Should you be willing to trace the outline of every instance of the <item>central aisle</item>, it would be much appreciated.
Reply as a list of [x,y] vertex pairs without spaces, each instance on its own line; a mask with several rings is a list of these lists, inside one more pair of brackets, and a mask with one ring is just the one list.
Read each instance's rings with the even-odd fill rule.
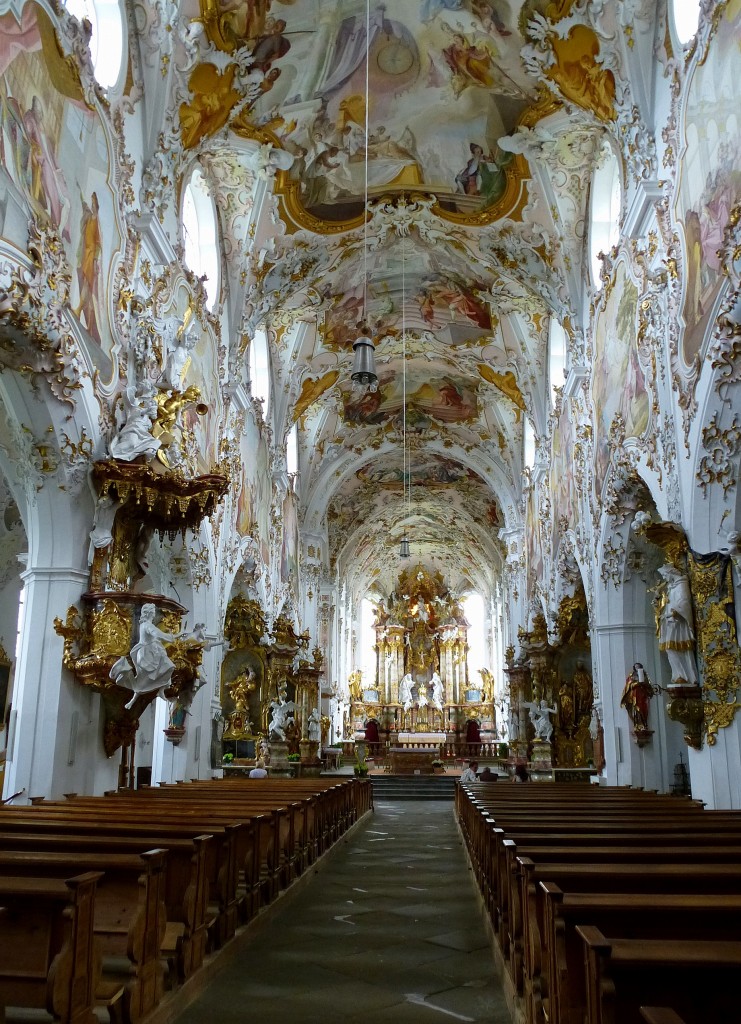
[[240,945],[240,954],[178,1019],[178,1024],[237,1024],[249,1020],[272,1024],[433,1024],[447,1020],[511,1024],[503,993],[494,975],[492,954],[480,913],[478,899],[457,830],[451,802],[382,802],[300,892],[287,895]]

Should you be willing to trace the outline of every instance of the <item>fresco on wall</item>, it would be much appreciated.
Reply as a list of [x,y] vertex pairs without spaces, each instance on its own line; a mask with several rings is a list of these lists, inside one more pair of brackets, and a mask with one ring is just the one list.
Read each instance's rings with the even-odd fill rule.
[[[440,457],[436,458],[422,457],[411,455],[407,479],[414,486],[437,487],[457,484],[469,478],[478,480],[476,473],[454,461]],[[357,479],[385,487],[401,489],[404,477],[402,464],[395,465],[387,463],[380,465],[374,463],[357,471]]]
[[72,272],[70,305],[92,340],[109,354],[112,342],[108,311],[106,270],[111,270],[114,254],[121,248],[122,238],[110,183],[111,165],[109,139],[99,115],[84,103],[80,86],[72,67],[60,55],[52,25],[44,10],[32,3],[23,7],[20,23],[11,12],[0,16],[0,159],[0,180],[4,179],[30,214],[53,225],[61,237]]
[[543,580],[543,549],[540,518],[538,512],[535,487],[530,486],[527,497],[526,522],[525,528],[528,588],[528,592],[531,597],[530,586],[532,582]]
[[[406,417],[408,430],[425,430],[429,425],[431,419],[444,423],[471,422],[478,414],[476,391],[469,381],[445,375],[435,374],[413,366],[406,373]],[[347,390],[343,397],[345,422],[354,425],[376,425],[385,423],[401,414],[403,406],[403,383],[397,373],[380,375],[378,391],[355,397]]]
[[643,436],[649,424],[649,403],[644,374],[638,360],[636,344],[636,325],[638,302],[638,289],[627,273],[625,263],[621,260],[618,264],[608,296],[596,320],[594,368],[592,384],[595,424],[595,494],[601,498],[609,462],[609,433],[616,414],[623,418],[626,438]]
[[722,245],[724,229],[729,220],[731,210],[741,197],[741,128],[738,115],[737,84],[741,76],[741,53],[738,42],[741,31],[741,0],[731,0],[725,10],[711,42],[706,60],[696,66],[692,74],[685,111],[684,136],[686,148],[681,157],[676,210],[684,232],[686,261],[686,286],[683,311],[684,324],[683,351],[685,363],[691,365],[701,350],[712,310],[721,288],[723,277],[717,251]]
[[575,435],[567,403],[564,403],[554,430],[551,462],[550,485],[552,500],[552,516],[554,540],[560,530],[559,521],[565,519],[567,524],[566,529],[575,528],[578,521],[578,499],[574,469],[574,449]]
[[255,456],[260,440],[257,426],[252,416],[246,415],[240,433],[240,448],[242,472],[242,485],[237,504],[236,524],[240,535],[244,537],[248,536],[257,537],[257,488],[255,474]]
[[262,436],[257,446],[253,451],[253,457],[255,466],[254,485],[257,535],[255,539],[258,543],[264,564],[270,565],[270,516],[272,500],[272,483],[269,468],[269,460],[267,443]]
[[206,406],[205,415],[199,415],[193,406],[187,407],[184,413],[186,428],[192,430],[196,443],[196,460],[198,473],[211,473],[218,459],[218,440],[223,414],[223,406],[219,375],[220,369],[218,360],[217,341],[209,331],[202,331],[194,351],[194,356],[186,372],[186,384],[195,385],[200,389],[202,403]]

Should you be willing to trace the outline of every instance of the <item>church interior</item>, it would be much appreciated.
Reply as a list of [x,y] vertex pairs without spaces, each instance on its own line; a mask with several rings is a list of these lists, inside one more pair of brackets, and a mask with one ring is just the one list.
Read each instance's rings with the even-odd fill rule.
[[[498,811],[563,791],[637,800],[635,815],[661,813],[669,798],[732,819],[741,806],[741,659],[736,598],[741,587],[741,136],[733,82],[741,79],[741,0],[86,0],[0,0],[0,775],[6,820],[66,800],[90,811],[116,796],[123,815],[189,781],[202,814],[219,779],[218,822],[254,770],[280,805],[291,784],[313,808],[289,827],[304,852],[276,866],[253,834],[258,880],[200,930],[185,916],[169,964],[183,978],[253,910],[271,899],[368,813],[377,776],[458,776],[470,759],[489,765],[501,782],[525,776],[533,786],[500,788]],[[492,927],[511,975],[513,1020],[574,1021],[517,957],[504,909],[492,910]],[[482,845],[486,826],[456,787],[457,825],[484,902],[499,906]],[[156,1006],[142,969],[136,1004],[128,989],[123,1008],[133,1022]]]

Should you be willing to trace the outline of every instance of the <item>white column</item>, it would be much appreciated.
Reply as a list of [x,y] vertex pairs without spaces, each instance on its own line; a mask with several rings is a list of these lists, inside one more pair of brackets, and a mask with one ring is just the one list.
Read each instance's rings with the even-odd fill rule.
[[102,744],[102,706],[98,695],[77,682],[62,666],[63,639],[54,632],[53,621],[56,616],[64,620],[69,606],[74,605],[81,609],[80,595],[87,587],[88,573],[71,567],[33,567],[21,574],[24,586],[24,608],[20,650],[15,671],[10,732],[5,777],[4,797],[23,791],[16,803],[33,796],[61,797],[65,792],[99,793],[117,786],[119,757],[105,759]]

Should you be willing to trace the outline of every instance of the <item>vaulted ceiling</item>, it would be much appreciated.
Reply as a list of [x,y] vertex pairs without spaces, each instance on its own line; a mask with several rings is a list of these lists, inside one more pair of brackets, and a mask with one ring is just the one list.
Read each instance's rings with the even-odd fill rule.
[[[582,330],[588,280],[585,242],[589,184],[608,132],[617,138],[647,96],[657,5],[644,0],[615,4],[563,0],[395,0],[393,4],[317,0],[204,0],[193,14],[208,36],[208,49],[189,81],[190,98],[179,111],[183,141],[194,149],[225,147],[240,160],[240,145],[260,143],[275,176],[269,241],[257,238],[247,274],[252,286],[244,321],[247,333],[267,328],[286,427],[298,421],[301,441],[301,499],[305,529],[319,534],[327,527],[330,562],[360,588],[389,592],[399,571],[398,540],[407,532],[415,559],[446,572],[452,586],[491,587],[505,557],[497,531],[514,520],[521,489],[524,416],[544,435],[548,416],[548,331],[553,316],[575,337]],[[376,344],[377,391],[351,389],[352,345],[365,318]],[[212,124],[207,117],[209,95],[222,103]]]

